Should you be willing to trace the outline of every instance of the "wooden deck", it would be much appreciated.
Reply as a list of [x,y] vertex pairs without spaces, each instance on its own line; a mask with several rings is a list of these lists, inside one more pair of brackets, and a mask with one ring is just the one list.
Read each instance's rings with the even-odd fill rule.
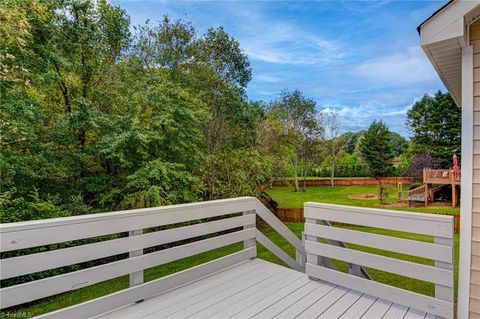
[[359,318],[435,318],[423,312],[347,288],[326,282],[310,279],[306,274],[258,259],[253,259],[232,267],[145,301],[128,306],[99,317],[103,319],[128,318],[202,318],[207,319],[216,318]]
[[[58,319],[71,318],[312,318],[425,318],[427,313],[449,319],[454,319],[454,279],[453,220],[451,216],[444,216],[305,202],[304,211],[306,221],[302,240],[295,235],[256,198],[238,198],[144,209],[5,224],[0,226],[0,280],[19,278],[25,281],[13,281],[0,288],[0,310],[8,315],[12,307],[71,291],[125,275],[129,275],[130,287],[92,300],[44,314],[40,318]],[[144,283],[144,270],[227,246],[243,242],[242,250]],[[427,296],[374,281],[365,267],[371,268],[435,284],[435,297]],[[433,236],[432,243],[331,226],[332,222],[379,228]],[[353,244],[430,259],[434,265],[427,265],[353,249],[348,244]],[[296,252],[293,258],[261,232],[269,224]],[[44,273],[45,277],[31,280],[22,276],[97,260],[103,262],[61,273]],[[288,268],[257,259],[257,243],[278,257]],[[340,260],[347,264],[347,272],[339,271],[332,260]],[[265,223],[259,228],[255,227],[259,218]]]
[[455,171],[451,169],[423,169],[423,182],[429,184],[442,184],[461,185],[461,175],[460,171]]

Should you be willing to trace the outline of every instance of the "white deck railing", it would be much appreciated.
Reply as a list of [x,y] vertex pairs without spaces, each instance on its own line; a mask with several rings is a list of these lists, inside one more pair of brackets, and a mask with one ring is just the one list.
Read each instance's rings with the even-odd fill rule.
[[[0,288],[0,304],[2,309],[88,286],[100,282],[125,275],[130,275],[130,288],[95,300],[47,314],[50,318],[89,317],[153,296],[256,256],[256,240],[291,267],[304,272],[305,252],[301,241],[255,197],[240,198],[98,214],[54,219],[4,224],[0,227],[1,253],[44,246],[48,249],[35,249],[22,255],[0,259],[0,279],[3,280],[114,256],[124,256],[113,261],[75,271]],[[243,250],[201,265],[144,284],[142,270],[243,241]],[[261,233],[255,226],[257,216],[262,219],[295,247],[297,258],[293,259]],[[98,237],[95,242],[76,246],[72,241]],[[144,249],[161,246],[170,243],[172,247],[154,251],[144,254]],[[48,246],[56,243],[70,243],[58,249]],[[189,239],[198,239],[184,244],[177,243]],[[101,240],[98,236],[117,235]]]
[[[305,203],[305,249],[307,253],[306,273],[312,277],[324,280],[436,315],[447,318],[453,318],[454,312],[454,240],[453,217],[427,214],[393,211],[346,206],[311,203]],[[412,278],[433,283],[435,284],[435,297],[427,296],[387,285],[335,270],[330,267],[331,263],[330,259],[334,259]],[[435,239],[434,243],[430,243],[329,226],[324,223],[327,221],[372,227],[433,236]],[[332,240],[380,249],[434,260],[434,266],[421,264],[378,255],[321,242],[321,239]]]

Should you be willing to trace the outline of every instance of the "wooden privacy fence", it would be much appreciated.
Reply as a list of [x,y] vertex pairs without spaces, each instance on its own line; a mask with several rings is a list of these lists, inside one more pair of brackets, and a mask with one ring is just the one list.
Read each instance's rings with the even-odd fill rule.
[[[413,181],[413,177],[399,177],[375,178],[364,177],[360,178],[335,178],[334,181],[335,186],[361,186],[365,187],[370,186],[378,186],[381,184],[384,186],[397,186],[400,182],[404,185],[410,185]],[[331,186],[331,179],[307,179],[306,182],[306,187]],[[294,186],[294,180],[280,180],[272,182],[271,186]],[[269,186],[269,184],[261,184],[265,186],[259,187],[263,190]],[[299,185],[302,186],[303,184],[303,180],[299,180]]]
[[275,211],[275,215],[283,222],[303,222],[305,221],[304,216],[304,209],[302,208],[276,208]]
[[[283,222],[305,222],[304,213],[304,208],[275,208],[275,215]],[[428,214],[452,216],[453,216],[454,231],[457,235],[460,231],[460,215],[458,214],[455,215],[450,213],[436,212],[433,213],[431,212],[430,212],[424,214]]]

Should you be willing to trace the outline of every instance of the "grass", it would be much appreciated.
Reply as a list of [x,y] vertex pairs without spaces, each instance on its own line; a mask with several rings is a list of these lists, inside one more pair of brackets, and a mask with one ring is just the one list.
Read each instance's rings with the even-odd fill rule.
[[[109,294],[128,287],[128,276],[120,277],[70,292],[51,297],[19,307],[1,313],[1,318],[22,317],[31,317],[73,305]],[[144,274],[145,281],[150,281],[203,263],[238,251],[242,249],[242,244],[238,243],[217,249],[146,270]],[[367,269],[374,280],[427,295],[434,295],[434,285],[413,279],[372,269]],[[433,237],[365,227],[341,226],[345,228],[422,241],[433,242]],[[421,258],[364,247],[351,245],[350,248],[358,249],[363,251],[397,258],[414,262],[432,265],[432,261]],[[295,258],[295,249],[271,228],[262,228],[262,232],[291,256]],[[286,266],[281,261],[263,247],[257,243],[257,257],[275,263]],[[290,230],[300,237],[304,227],[304,223],[285,223]],[[457,282],[458,268],[458,235],[455,235],[455,256],[457,257],[455,273],[455,282]],[[334,261],[341,270],[346,271],[346,265],[342,262]]]
[[[385,272],[370,268],[366,268],[375,281],[381,282],[390,285],[427,295],[434,296],[434,285],[430,283],[398,275]],[[342,228],[368,232],[377,234],[433,243],[434,239],[433,236],[415,234],[389,230],[368,227],[356,226],[340,226]],[[349,248],[357,249],[362,251],[400,259],[412,262],[424,264],[433,266],[433,261],[423,258],[366,247],[355,245],[348,245]],[[268,230],[262,230],[266,235],[280,247],[293,257],[295,253],[294,248],[290,245],[274,231],[270,229]],[[455,266],[455,296],[457,292],[458,272],[459,240],[459,235],[455,234],[454,240]],[[287,227],[300,238],[301,233],[304,229],[304,223],[286,222]],[[259,249],[258,256],[263,259],[277,263],[282,264],[282,262],[271,258],[271,254],[263,249]],[[346,264],[342,262],[335,262],[336,266],[341,270],[346,271]]]
[[377,199],[354,199],[348,198],[349,195],[374,194],[378,193],[377,187],[348,187],[338,186],[334,187],[322,186],[320,187],[308,187],[306,192],[294,192],[294,187],[277,187],[267,190],[267,193],[278,203],[280,208],[303,208],[303,203],[309,201],[345,205],[365,207],[376,208],[384,208],[417,212],[459,214],[459,208],[435,207],[397,207],[392,204],[397,203],[397,191],[395,187],[388,187],[389,196],[385,201],[391,205],[380,205]]

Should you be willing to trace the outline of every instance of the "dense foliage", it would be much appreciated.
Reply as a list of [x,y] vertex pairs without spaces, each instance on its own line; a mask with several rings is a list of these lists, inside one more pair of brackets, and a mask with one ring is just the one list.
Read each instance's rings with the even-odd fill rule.
[[434,96],[425,95],[418,101],[413,106],[407,113],[407,123],[412,133],[412,154],[424,154],[429,153],[436,161],[441,168],[449,168],[452,164],[452,156],[455,154],[460,157],[461,145],[461,110],[455,103],[449,94],[438,91]]
[[269,156],[261,156],[256,148],[258,131],[264,116],[263,108],[257,103],[249,102],[245,95],[245,88],[251,77],[249,62],[238,43],[221,28],[212,28],[200,37],[188,22],[165,19],[157,24],[148,23],[131,29],[129,18],[123,10],[104,1],[58,0],[6,0],[0,6],[1,23],[0,72],[2,150],[0,160],[2,170],[0,204],[2,222],[44,218],[127,208],[137,208],[249,194],[253,194],[258,183],[270,177],[272,161]]
[[386,177],[390,168],[391,168],[394,156],[390,132],[386,125],[382,121],[378,122],[374,121],[365,133],[359,144],[360,154],[367,164],[373,176],[378,177]]
[[279,98],[271,103],[270,108],[270,112],[279,123],[279,125],[282,129],[283,133],[280,137],[283,145],[290,156],[293,166],[294,187],[295,191],[299,191],[299,187],[298,178],[300,169],[303,180],[303,191],[305,191],[306,179],[309,164],[315,149],[315,145],[321,141],[324,131],[322,119],[316,107],[316,103],[312,100],[304,97],[300,91],[296,90],[290,92],[286,91],[282,92]]
[[[431,165],[445,164],[460,147],[460,114],[448,94],[438,93],[433,97],[425,96],[408,113],[408,123],[414,135],[411,146],[402,136],[388,130],[383,123],[374,123],[368,131],[342,133],[337,115],[322,113],[314,101],[297,90],[281,92],[278,98],[268,103],[247,100],[246,88],[251,78],[250,64],[238,42],[221,27],[209,29],[200,36],[190,23],[182,20],[172,21],[166,16],[161,22],[132,26],[125,11],[105,0],[5,0],[0,2],[0,147],[0,221],[6,222],[74,215],[121,209],[140,208],[245,195],[256,195],[259,183],[294,176],[296,189],[305,191],[306,176],[327,176],[334,177],[378,176],[400,174],[403,168],[415,175],[422,165],[422,153],[431,152]],[[400,167],[394,169],[392,164],[394,156]]]

